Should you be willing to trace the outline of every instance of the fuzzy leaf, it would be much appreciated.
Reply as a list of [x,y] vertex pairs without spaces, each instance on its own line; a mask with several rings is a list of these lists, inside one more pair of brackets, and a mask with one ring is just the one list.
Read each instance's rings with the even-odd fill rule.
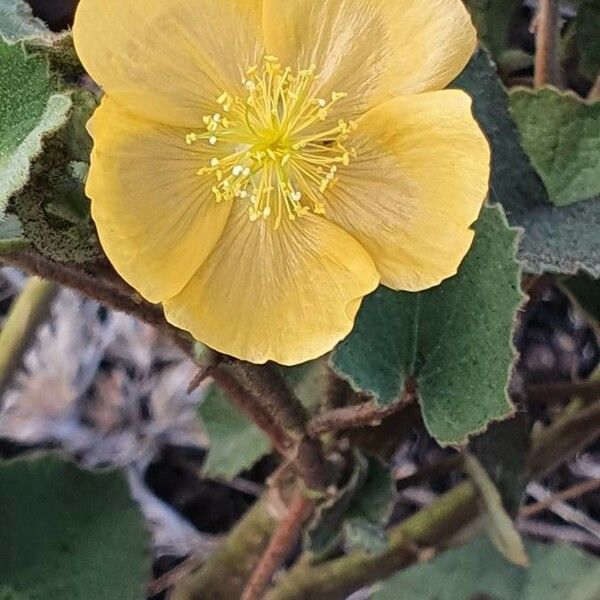
[[33,162],[28,184],[10,200],[9,210],[17,216],[22,223],[26,239],[44,256],[59,262],[83,263],[96,260],[103,255],[90,214],[89,201],[85,194],[83,178],[89,160],[92,143],[85,126],[97,103],[93,95],[83,90],[70,93],[71,107],[67,120],[60,129],[44,139],[44,152]]
[[562,544],[553,546],[533,543],[526,544],[531,563],[529,568],[518,567],[505,561],[486,538],[480,538],[464,547],[446,552],[432,562],[413,567],[386,580],[374,595],[372,600],[460,600],[480,598],[499,600],[597,600],[600,588],[600,561],[574,548]]
[[29,179],[31,163],[42,152],[42,143],[45,137],[58,130],[67,121],[71,106],[71,101],[68,95],[55,93],[49,72],[47,60],[39,55],[29,55],[20,44],[10,45],[0,40],[0,217],[3,213],[10,197],[25,186]]
[[114,473],[91,474],[51,456],[36,459],[0,463],[0,581],[20,597],[31,600],[113,600],[117,593],[119,600],[143,600],[150,572],[147,531],[139,510],[130,498],[127,484],[122,476]]
[[34,17],[30,6],[23,0],[0,0],[0,37],[9,44],[13,44],[22,41],[34,41],[42,44],[51,42],[55,36],[46,26],[42,21]]
[[242,471],[251,467],[261,458],[270,451],[270,444],[259,428],[234,406],[223,394],[217,386],[213,385],[199,409],[199,414],[210,440],[210,450],[203,469],[206,476],[218,479],[233,479]]
[[589,80],[594,81],[600,74],[600,36],[598,32],[600,31],[600,0],[580,0],[576,20],[576,39],[581,61],[580,67],[582,72]]
[[514,358],[511,340],[514,315],[521,302],[518,281],[519,270],[514,258],[516,234],[507,227],[500,210],[496,208],[485,208],[476,227],[476,240],[458,275],[435,288],[421,293],[399,293],[382,287],[365,301],[353,333],[337,348],[332,362],[342,376],[347,377],[356,388],[372,394],[380,404],[389,404],[399,397],[408,378],[415,378],[420,395],[425,422],[431,434],[442,444],[460,444],[471,434],[484,428],[492,420],[506,416],[511,410],[506,391],[507,374]]
[[552,88],[535,91],[523,89],[512,92],[510,96],[511,113],[519,128],[524,147],[547,188],[551,202],[558,206],[563,206],[600,196],[600,103],[592,104],[583,103],[574,93],[563,93]]
[[574,274],[581,270],[595,277],[600,277],[600,245],[597,240],[600,227],[600,199],[587,201],[564,207],[556,207],[549,202],[545,187],[522,148],[517,128],[508,111],[508,96],[496,74],[494,65],[484,51],[479,51],[461,76],[454,82],[453,87],[464,89],[473,97],[475,114],[492,145],[492,176],[490,202],[503,205],[510,224],[524,229],[519,249],[518,257],[525,269],[532,273],[548,272]]

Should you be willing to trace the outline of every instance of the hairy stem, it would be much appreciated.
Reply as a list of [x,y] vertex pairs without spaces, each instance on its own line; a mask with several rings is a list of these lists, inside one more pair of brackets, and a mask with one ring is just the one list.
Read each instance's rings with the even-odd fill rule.
[[360,588],[380,580],[418,561],[422,551],[438,545],[456,533],[478,513],[477,496],[472,484],[466,483],[455,488],[427,507],[389,531],[389,545],[384,553],[376,555],[360,552],[315,566],[301,562],[266,596],[266,600],[342,600]]
[[270,498],[268,493],[252,507],[229,534],[223,544],[200,570],[183,581],[172,592],[170,600],[232,600],[240,597],[250,574],[254,571],[272,536],[278,525],[278,519],[274,511],[270,506]]
[[259,401],[242,386],[232,373],[230,367],[226,364],[221,364],[209,369],[209,373],[217,384],[222,388],[228,398],[265,433],[273,446],[278,452],[284,456],[288,455],[292,445],[284,429],[277,424],[268,412],[264,410]]
[[32,276],[27,282],[19,297],[14,301],[0,334],[0,394],[10,381],[16,368],[19,364],[32,339],[33,335],[41,323],[49,316],[51,306],[57,292],[57,286],[50,282]]
[[289,387],[278,370],[271,364],[259,366],[229,358],[226,362],[232,373],[249,394],[258,400],[264,410],[290,437],[293,447],[287,455],[307,487],[320,492],[325,490],[329,482],[328,471],[321,442],[308,436],[306,428],[308,415],[304,407],[296,395]]
[[167,334],[173,341],[187,353],[191,353],[191,340],[185,333],[173,327],[166,322],[161,308],[146,301],[132,288],[115,274],[107,270],[85,268],[81,265],[75,266],[50,260],[31,250],[27,250],[18,253],[2,255],[0,260],[7,265],[14,266],[29,274],[39,276],[69,288],[114,310],[127,313],[156,328],[163,333]]
[[256,568],[240,600],[261,600],[274,574],[282,565],[301,535],[303,527],[314,511],[315,501],[307,498],[299,492],[292,502],[285,517],[280,523],[267,548]]
[[406,390],[401,400],[389,406],[379,406],[373,401],[357,405],[329,410],[311,419],[307,428],[310,435],[315,437],[326,433],[368,426],[379,426],[383,419],[392,415],[401,410],[416,399],[416,393],[412,390]]
[[540,88],[548,84],[560,87],[561,83],[559,54],[560,38],[560,0],[539,0],[539,7],[535,22],[536,40],[535,71],[534,80],[534,88]]

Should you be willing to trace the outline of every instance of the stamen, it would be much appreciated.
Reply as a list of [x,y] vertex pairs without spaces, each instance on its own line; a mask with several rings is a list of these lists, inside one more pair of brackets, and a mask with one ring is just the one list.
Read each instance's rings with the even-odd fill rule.
[[227,92],[221,93],[216,100],[219,110],[202,118],[204,130],[190,133],[184,138],[187,145],[203,143],[220,151],[198,170],[198,176],[214,177],[212,192],[217,202],[240,200],[248,203],[248,218],[252,222],[274,218],[274,227],[278,228],[284,215],[291,221],[310,213],[325,214],[324,194],[336,183],[340,168],[347,166],[357,151],[346,146],[349,135],[356,127],[356,123],[339,119],[330,122],[333,108],[348,95],[340,92],[333,92],[329,99],[316,96],[318,81],[315,64],[294,75],[289,67],[283,68],[276,56],[265,56],[261,68],[257,65],[248,68],[241,82],[246,92],[246,98],[234,97]]

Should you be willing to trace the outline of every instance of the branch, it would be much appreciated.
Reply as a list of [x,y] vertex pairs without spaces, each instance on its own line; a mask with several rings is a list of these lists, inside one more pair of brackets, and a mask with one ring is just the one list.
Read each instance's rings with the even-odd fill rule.
[[519,517],[525,518],[529,518],[552,507],[555,504],[571,500],[592,492],[600,488],[600,479],[596,480],[588,480],[575,485],[563,491],[552,494],[547,498],[538,502],[522,507],[519,513]]
[[527,396],[528,400],[538,402],[548,402],[559,401],[576,396],[580,397],[586,400],[593,400],[600,399],[600,380],[592,380],[594,379],[580,382],[562,382],[542,384],[532,384],[527,387]]
[[14,370],[19,364],[32,339],[33,335],[41,323],[49,316],[52,303],[57,293],[57,287],[52,283],[32,276],[28,281],[17,299],[13,302],[0,335],[0,393],[4,390],[14,374]]
[[83,265],[73,266],[69,264],[55,262],[31,250],[26,250],[18,253],[2,255],[0,260],[7,265],[16,267],[29,274],[44,278],[69,288],[114,310],[127,313],[156,328],[170,337],[182,349],[188,354],[192,353],[191,340],[184,332],[167,323],[161,308],[146,301],[130,286],[113,272],[96,268],[95,272],[88,264],[87,268]]
[[325,491],[329,482],[327,465],[320,440],[309,438],[306,429],[308,414],[304,407],[293,391],[289,387],[278,370],[271,364],[260,366],[233,359],[226,359],[225,362],[235,377],[251,396],[257,399],[262,409],[270,416],[273,421],[283,428],[293,444],[291,451],[286,455],[307,487],[320,492]]
[[315,501],[307,498],[299,493],[292,502],[287,513],[272,538],[267,549],[261,558],[240,600],[261,600],[274,574],[282,565],[299,538],[303,527],[314,511],[315,507]]
[[560,27],[561,17],[559,0],[539,0],[539,7],[535,22],[536,44],[534,85],[536,89],[549,84],[560,87],[561,80],[559,54],[560,38]]
[[259,401],[248,392],[238,381],[233,375],[226,364],[221,364],[209,369],[209,373],[217,384],[222,388],[228,398],[266,434],[274,448],[281,454],[286,457],[289,453],[292,445],[285,432],[262,407]]
[[571,458],[584,448],[595,441],[600,435],[600,403],[595,403],[572,414],[569,414],[548,427],[534,440],[534,444],[528,460],[528,469],[532,477],[541,477],[547,474]]
[[396,413],[416,400],[416,392],[412,389],[407,389],[400,401],[388,406],[379,406],[373,401],[358,405],[334,409],[323,413],[311,419],[307,428],[309,435],[315,437],[327,433],[367,426],[379,426],[383,419]]
[[464,483],[445,494],[432,504],[389,531],[389,544],[384,553],[376,555],[360,552],[315,566],[300,563],[266,596],[266,600],[342,600],[357,590],[391,575],[395,572],[419,561],[422,551],[438,545],[458,532],[478,514],[478,505],[476,492],[470,483]]
[[240,597],[249,575],[255,569],[260,557],[268,546],[271,537],[276,529],[278,522],[275,512],[270,505],[270,496],[267,494],[252,507],[229,534],[223,543],[199,571],[183,580],[172,592],[170,600],[230,600]]

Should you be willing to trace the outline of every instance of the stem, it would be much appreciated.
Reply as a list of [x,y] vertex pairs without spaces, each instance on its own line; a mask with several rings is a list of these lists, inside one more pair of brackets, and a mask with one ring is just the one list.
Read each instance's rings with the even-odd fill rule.
[[549,84],[560,87],[561,83],[559,54],[560,38],[560,0],[539,0],[539,7],[535,22],[536,36],[536,49],[535,64],[534,87],[537,89]]
[[228,358],[227,363],[232,373],[251,396],[257,399],[263,409],[288,435],[294,447],[285,455],[292,463],[307,487],[317,491],[324,491],[328,484],[328,471],[321,442],[308,436],[306,430],[308,415],[304,407],[293,391],[289,388],[280,372],[271,364],[260,366]]
[[527,396],[528,400],[538,402],[546,402],[561,401],[569,397],[577,396],[587,400],[595,400],[600,398],[600,380],[588,380],[580,382],[562,382],[531,385],[527,387]]
[[214,380],[224,391],[229,399],[266,434],[274,448],[280,453],[285,456],[289,454],[291,444],[285,432],[262,407],[259,401],[243,388],[231,372],[230,368],[224,363],[210,369],[210,374]]
[[519,512],[519,516],[523,518],[529,518],[553,506],[554,504],[577,498],[581,496],[592,492],[600,488],[600,479],[596,480],[590,480],[582,482],[560,492],[554,494],[546,499],[524,507]]
[[379,406],[374,401],[358,405],[334,409],[321,414],[313,418],[309,423],[307,428],[310,435],[315,437],[326,433],[367,426],[376,426],[380,425],[383,419],[392,415],[401,410],[416,399],[416,395],[414,391],[406,390],[401,400],[389,406]]
[[389,531],[389,544],[384,553],[376,555],[359,552],[315,566],[300,563],[266,596],[266,600],[342,600],[358,589],[376,582],[418,561],[422,550],[438,545],[456,533],[476,516],[478,512],[477,495],[471,483],[464,483],[445,494],[432,504]]
[[600,403],[594,403],[588,407],[566,416],[550,426],[535,439],[533,447],[529,457],[528,468],[532,477],[541,477],[547,474],[566,461],[593,442],[600,436]]
[[35,332],[39,326],[49,315],[52,304],[57,292],[57,286],[50,282],[35,277],[31,277],[18,297],[13,303],[0,335],[0,393],[2,393],[12,377],[16,368],[21,362],[22,358],[30,343]]
[[30,250],[17,253],[0,256],[1,261],[8,265],[16,267],[27,273],[42,277],[74,290],[114,310],[127,313],[153,326],[173,339],[175,343],[187,353],[191,353],[190,339],[181,331],[173,327],[166,322],[161,308],[146,301],[132,288],[115,274],[110,272],[93,272],[85,269],[83,265],[75,267],[71,265],[52,261]]
[[170,600],[232,600],[240,597],[249,575],[255,568],[277,526],[278,521],[270,504],[270,498],[267,494],[251,508],[229,534],[221,546],[199,572],[187,578],[178,585],[171,594]]
[[274,574],[282,565],[299,538],[303,527],[314,511],[316,502],[298,493],[290,506],[287,514],[280,524],[272,538],[267,549],[261,558],[240,600],[261,600]]

